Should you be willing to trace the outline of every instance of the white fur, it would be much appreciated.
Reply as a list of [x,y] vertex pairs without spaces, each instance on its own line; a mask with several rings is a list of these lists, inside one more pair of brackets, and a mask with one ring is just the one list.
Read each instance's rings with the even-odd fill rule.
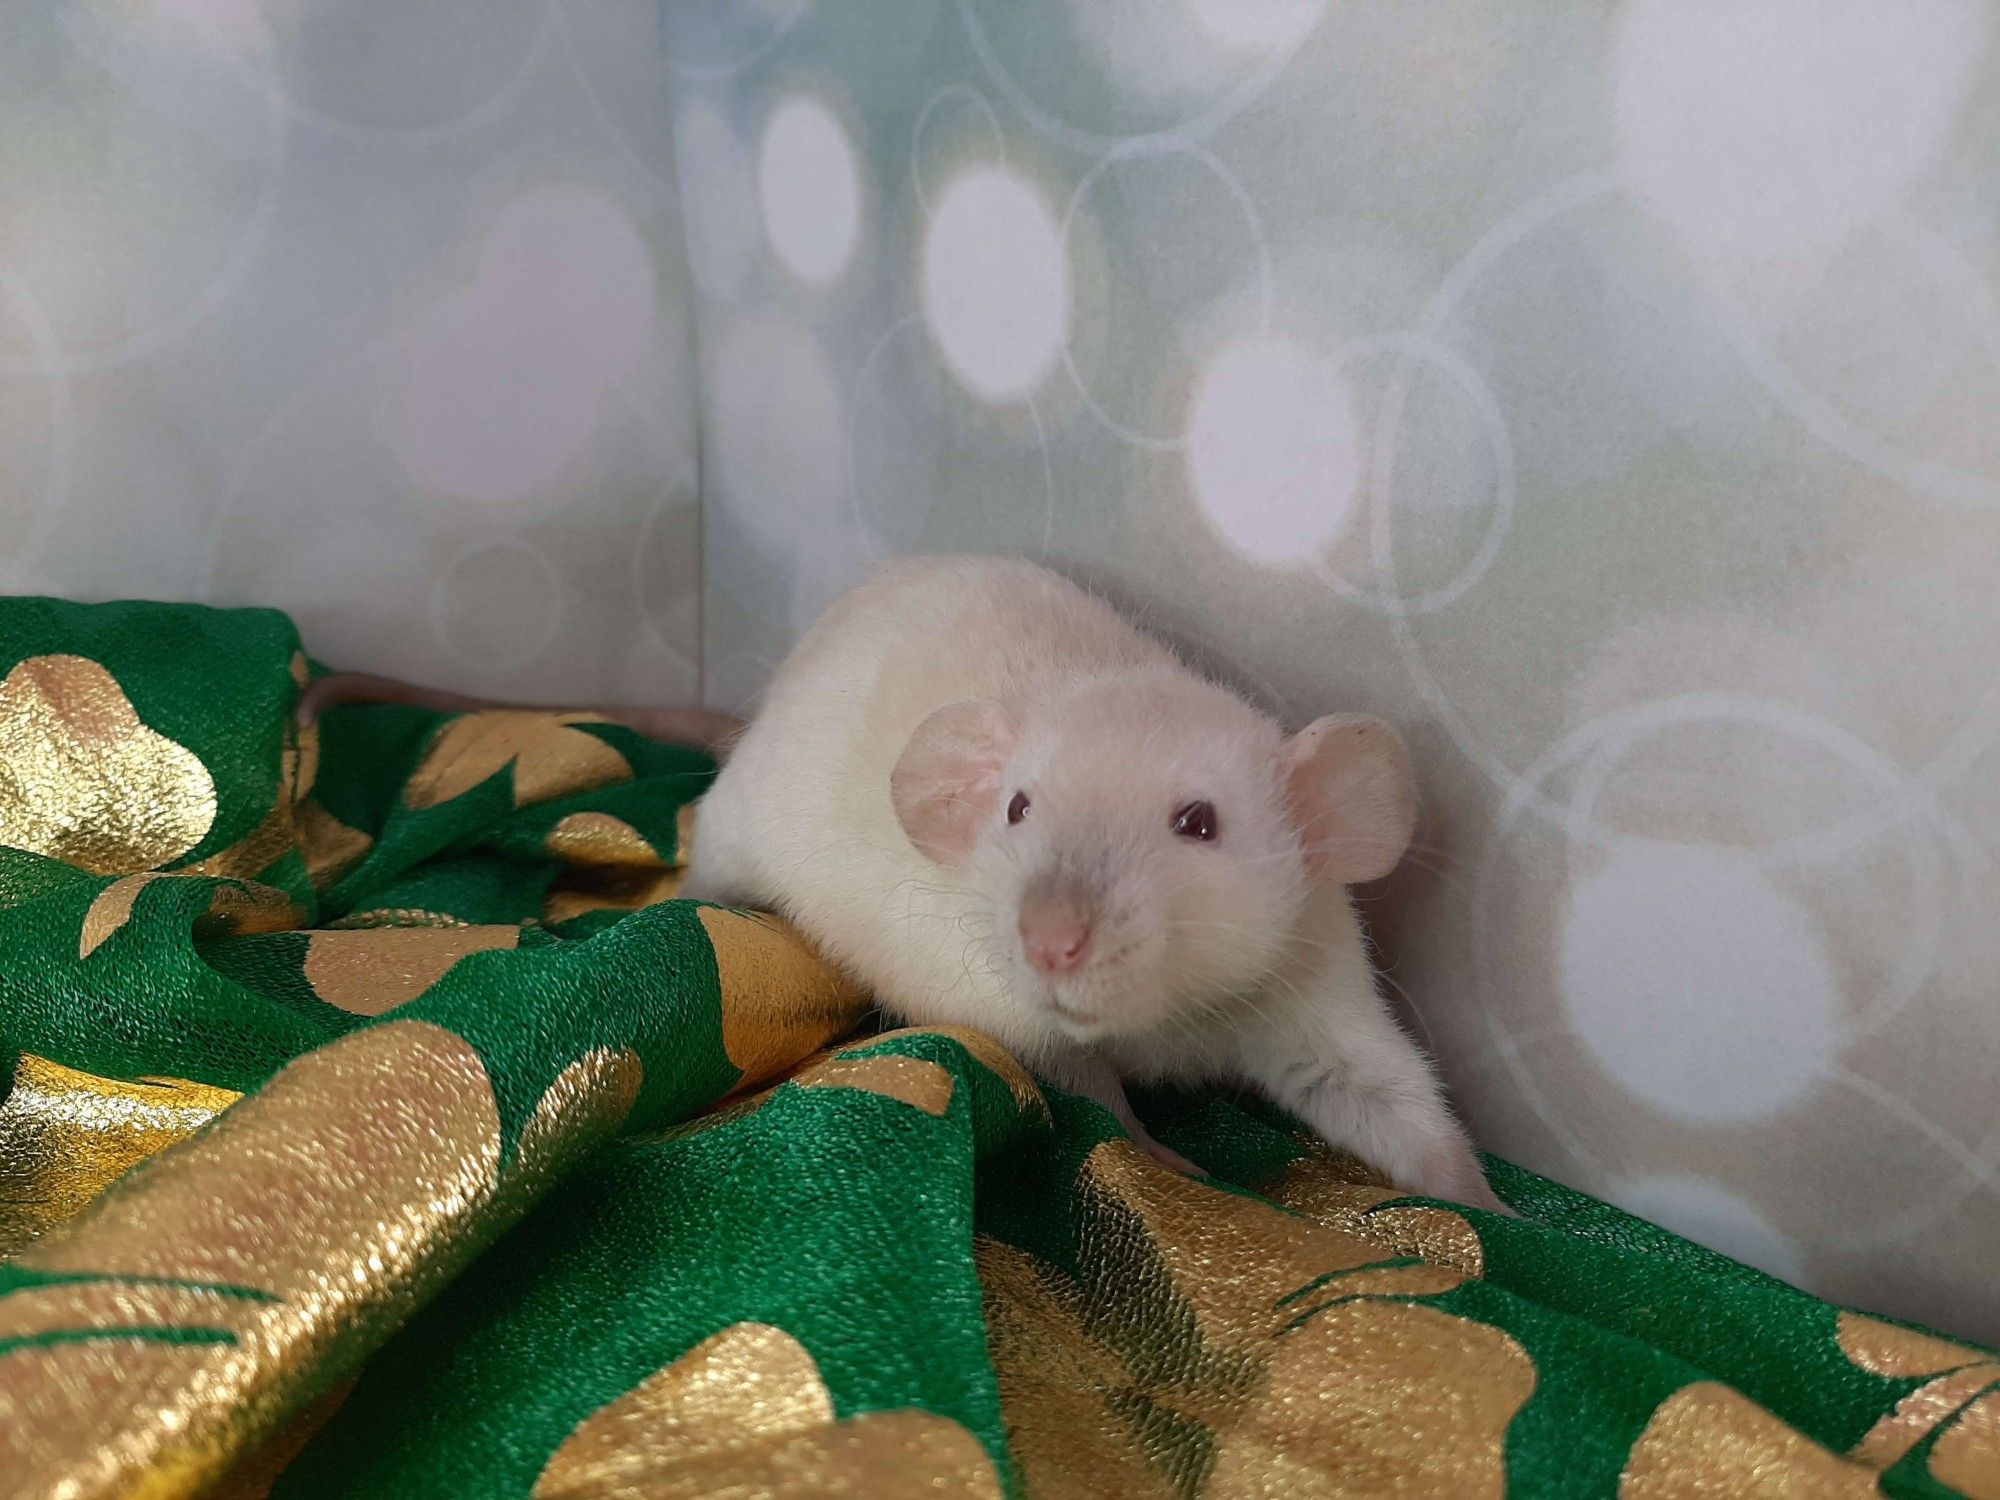
[[[1120,1081],[1249,1081],[1409,1189],[1498,1207],[1420,1052],[1383,1009],[1346,890],[1311,879],[1285,786],[1282,729],[1235,694],[1193,674],[1168,650],[1068,581],[1024,561],[974,558],[898,560],[836,602],[794,650],[700,809],[688,894],[782,912],[827,956],[870,985],[885,1008],[916,1024],[963,1024],[990,1032],[1049,1077],[1103,1101],[1153,1150],[1126,1103]],[[997,702],[1016,730],[1010,758],[971,851],[949,865],[919,854],[898,819],[890,779],[914,731],[935,711],[970,698]],[[1052,883],[1089,905],[1096,927],[1091,960],[1072,976],[1042,977],[1025,963],[1015,925],[1023,897]],[[1174,810],[1197,798],[1215,804],[1222,831],[1211,844],[1174,836]],[[1009,826],[1004,806],[1017,788],[1031,795],[1029,816]]]

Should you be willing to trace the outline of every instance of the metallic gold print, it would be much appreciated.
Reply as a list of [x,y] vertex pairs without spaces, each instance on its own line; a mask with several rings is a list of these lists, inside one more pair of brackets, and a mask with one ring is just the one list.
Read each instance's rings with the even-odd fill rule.
[[1820,1497],[1879,1495],[1875,1472],[1829,1452],[1733,1389],[1715,1382],[1701,1382],[1680,1388],[1659,1405],[1630,1452],[1619,1485],[1620,1500],[1816,1500]]
[[183,1342],[82,1339],[17,1350],[0,1362],[0,1467],[21,1494],[194,1494],[289,1419],[314,1383],[341,1373],[445,1275],[493,1194],[502,1146],[492,1085],[474,1049],[451,1032],[420,1022],[392,1022],[362,1029],[300,1058],[201,1133],[121,1180],[84,1213],[36,1243],[16,1263],[27,1270],[76,1275],[71,1332],[93,1328],[90,1300],[104,1281],[147,1281],[216,1288],[220,1339]]
[[421,908],[373,908],[354,912],[324,923],[324,930],[347,930],[392,927],[462,928],[475,925],[462,918]]
[[1915,1378],[1961,1368],[1983,1358],[1979,1350],[1858,1313],[1843,1311],[1838,1316],[1836,1331],[1837,1344],[1849,1362],[1873,1374],[1887,1378]]
[[950,1026],[893,1028],[853,1045],[869,1046],[893,1038],[933,1034],[957,1042],[974,1060],[1001,1079],[1013,1094],[1018,1108],[1024,1113],[1048,1117],[1048,1105],[1039,1087],[1027,1070],[999,1041],[988,1034],[971,1028]]
[[241,1096],[232,1091],[180,1080],[154,1079],[129,1082],[104,1079],[25,1053],[16,1062],[11,1086],[0,1105],[0,1257],[13,1255],[49,1229],[80,1212],[129,1167],[195,1132]]
[[[1317,1472],[1335,1451],[1343,1465],[1377,1449],[1391,1468],[1417,1450],[1396,1448],[1396,1433],[1410,1425],[1407,1412],[1379,1408],[1406,1402],[1400,1365],[1378,1372],[1354,1349],[1316,1355],[1341,1322],[1325,1322],[1361,1297],[1438,1295],[1461,1284],[1461,1274],[1441,1266],[1380,1264],[1391,1256],[1365,1239],[1291,1215],[1258,1200],[1214,1189],[1162,1167],[1126,1140],[1102,1143],[1086,1158],[1077,1193],[1084,1256],[1097,1262],[1092,1330],[1104,1327],[1152,1377],[1146,1394],[1212,1432],[1210,1494],[1257,1493],[1257,1475],[1276,1471],[1292,1478],[1271,1493],[1319,1492],[1337,1479]],[[1465,1323],[1462,1339],[1496,1338],[1492,1359],[1428,1368],[1426,1401],[1452,1411],[1456,1426],[1425,1430],[1424,1440],[1436,1447],[1426,1458],[1472,1475],[1499,1449],[1505,1418],[1494,1432],[1469,1419],[1484,1412],[1479,1393],[1500,1369],[1498,1349],[1517,1347],[1496,1330]],[[1199,1341],[1193,1348],[1162,1349],[1159,1330],[1175,1327],[1174,1305],[1191,1311]],[[1321,1393],[1311,1419],[1276,1409],[1296,1387],[1341,1393],[1338,1403]],[[1146,1299],[1145,1286],[1163,1277],[1169,1303]],[[1274,1454],[1295,1449],[1309,1469],[1288,1468]],[[1198,1455],[1185,1450],[1174,1461],[1183,1476]],[[1214,1480],[1225,1472],[1238,1477],[1219,1490]],[[1522,1353],[1520,1363],[1531,1388],[1532,1368]]]
[[1309,1307],[1346,1293],[1345,1280],[1334,1276],[1307,1297],[1295,1297],[1301,1288],[1332,1274],[1370,1267],[1371,1293],[1383,1285],[1385,1271],[1397,1295],[1426,1295],[1448,1291],[1463,1280],[1461,1273],[1438,1266],[1379,1267],[1388,1257],[1381,1246],[1355,1235],[1290,1215],[1256,1199],[1220,1191],[1162,1167],[1126,1140],[1102,1142],[1086,1159],[1078,1190],[1086,1211],[1102,1222],[1111,1201],[1135,1215],[1177,1292],[1194,1313],[1205,1341],[1252,1353]]
[[[236,934],[289,930],[299,924],[304,915],[285,892],[253,882],[242,881],[214,886],[206,920]],[[197,878],[181,872],[139,874],[123,877],[104,888],[87,908],[79,932],[79,959],[86,958],[129,923],[139,895],[155,880]]]
[[1928,1456],[1930,1477],[1972,1500],[2000,1500],[2000,1389],[1996,1389],[1965,1408],[1937,1439]]
[[530,1199],[575,1162],[578,1156],[615,1135],[631,1112],[644,1081],[641,1059],[633,1051],[598,1048],[584,1054],[562,1070],[539,1100],[523,1128],[504,1191]]
[[122,874],[150,869],[185,855],[206,837],[217,815],[217,792],[209,771],[195,754],[145,726],[115,679],[99,663],[73,655],[49,655],[23,659],[0,684],[0,843],[62,860],[97,874]]
[[806,1432],[835,1420],[831,1397],[809,1353],[795,1338],[777,1327],[757,1323],[738,1323],[718,1333],[582,1421],[551,1457],[532,1492],[536,1500],[600,1493],[606,1480],[634,1481],[684,1456],[710,1448]]
[[624,757],[604,741],[570,726],[606,722],[599,716],[584,714],[557,715],[509,710],[467,714],[450,721],[440,730],[404,791],[404,803],[414,810],[433,807],[472,790],[511,763],[514,769],[514,804],[518,807],[631,779],[632,771]]
[[340,1408],[354,1387],[352,1381],[342,1383],[313,1400],[300,1414],[230,1468],[228,1472],[204,1494],[203,1500],[267,1500],[279,1477]]
[[933,1061],[907,1056],[883,1055],[857,1058],[835,1056],[811,1066],[794,1077],[792,1082],[804,1088],[861,1090],[893,1099],[938,1118],[947,1111],[954,1089],[954,1074]]
[[563,872],[551,888],[544,907],[544,921],[554,924],[596,911],[612,910],[635,911],[677,897],[686,872],[674,867],[647,869],[615,866],[574,866]]
[[551,854],[569,863],[658,869],[665,861],[637,830],[623,820],[602,812],[584,811],[570,814],[559,821],[547,834],[545,844]]
[[867,993],[823,962],[780,919],[703,906],[697,915],[712,945],[720,979],[724,1049],[732,1065],[742,1071],[745,1086],[776,1075],[820,1047],[849,1032],[871,1007]]
[[754,1497],[999,1497],[1001,1490],[985,1452],[964,1428],[946,1418],[920,1412],[873,1413],[837,1423],[829,1391],[808,1351],[790,1334],[766,1324],[739,1323],[723,1330],[582,1421],[550,1458],[532,1493],[535,1500],[605,1500],[609,1497],[656,1500],[750,1500]]
[[137,897],[147,884],[160,877],[152,874],[129,875],[113,882],[102,890],[87,909],[80,929],[78,958],[87,958],[107,939],[125,926],[130,919]]
[[0,1346],[15,1341],[30,1341],[85,1329],[110,1342],[118,1332],[148,1333],[163,1330],[207,1330],[234,1338],[254,1322],[264,1301],[224,1288],[99,1280],[22,1288],[0,1300]]
[[988,1308],[989,1336],[1015,1456],[1039,1495],[1200,1493],[1215,1496],[1501,1493],[1507,1427],[1534,1390],[1536,1372],[1524,1349],[1504,1331],[1431,1308],[1380,1298],[1436,1295],[1461,1283],[1460,1273],[1442,1265],[1388,1264],[1380,1246],[1167,1172],[1125,1141],[1096,1147],[1079,1177],[1076,1214],[1087,1281],[1082,1286],[1004,1246],[983,1242],[975,1248]]
[[1357,1497],[1400,1494],[1472,1497],[1506,1492],[1506,1430],[1536,1388],[1535,1365],[1520,1344],[1502,1329],[1421,1305],[1364,1298],[1329,1307],[1276,1341],[1264,1386],[1218,1438],[1215,1463],[1203,1492],[1211,1500],[1300,1495]]
[[198,862],[181,867],[178,873],[218,876],[250,877],[260,874],[299,844],[296,816],[301,757],[297,745],[288,743],[282,753],[280,779],[273,806],[248,835],[229,847]]
[[471,952],[517,948],[521,929],[510,925],[485,925],[450,929],[389,927],[353,930],[316,930],[308,940],[303,975],[318,998],[351,1013],[376,1016],[419,997]]
[[1009,1449],[1026,1491],[1041,1500],[1089,1500],[1102,1495],[1132,1500],[1171,1500],[1182,1492],[1172,1481],[1172,1455],[1132,1415],[1147,1394],[1121,1358],[1086,1331],[1076,1288],[1020,1250],[983,1235],[974,1242],[975,1265],[982,1286],[989,1346],[1009,1435]]
[[973,1435],[952,1419],[918,1409],[868,1413],[794,1437],[692,1455],[653,1481],[633,1487],[596,1491],[605,1500],[831,1500],[1001,1500],[1003,1491],[989,1457]]
[[2000,1363],[1974,1364],[1933,1379],[1902,1398],[1892,1411],[1876,1421],[1851,1451],[1851,1458],[1881,1472],[1900,1460],[1928,1434],[2000,1378]]
[[301,926],[305,913],[283,891],[253,881],[237,881],[214,886],[208,912],[198,925],[217,926],[234,935],[246,935],[291,930]]
[[1367,1239],[1393,1254],[1414,1255],[1430,1263],[1450,1267],[1473,1279],[1483,1275],[1483,1248],[1476,1231],[1463,1216],[1447,1209],[1411,1204],[1392,1207],[1381,1206],[1406,1195],[1401,1189],[1354,1181],[1337,1155],[1329,1152],[1325,1158],[1313,1156],[1291,1163],[1277,1179],[1259,1189],[1263,1196],[1312,1220]]
[[175,873],[194,875],[232,877],[252,877],[266,870],[294,848],[298,842],[292,809],[289,803],[282,803],[272,809],[244,839],[208,858],[179,868]]
[[340,822],[315,801],[308,799],[297,808],[297,831],[309,878],[316,889],[326,890],[359,865],[373,847],[374,841],[371,835]]

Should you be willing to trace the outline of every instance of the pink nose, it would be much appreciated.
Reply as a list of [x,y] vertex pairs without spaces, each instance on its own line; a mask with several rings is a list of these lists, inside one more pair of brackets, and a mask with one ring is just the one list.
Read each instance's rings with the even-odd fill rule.
[[1046,974],[1067,973],[1079,968],[1087,955],[1092,934],[1090,925],[1074,912],[1063,906],[1036,906],[1023,911],[1019,920],[1019,928],[1025,952],[1030,963],[1037,971]]

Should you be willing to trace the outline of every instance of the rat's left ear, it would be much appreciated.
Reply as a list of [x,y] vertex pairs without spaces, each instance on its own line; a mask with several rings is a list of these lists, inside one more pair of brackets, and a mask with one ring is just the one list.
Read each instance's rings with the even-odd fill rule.
[[1404,747],[1395,732],[1379,719],[1360,714],[1322,717],[1285,743],[1279,757],[1293,822],[1300,834],[1309,871],[1317,878],[1349,885],[1379,878],[1392,870],[1408,847],[1414,828],[1417,806],[1414,782]]
[[989,699],[959,700],[933,713],[916,728],[892,773],[890,790],[897,818],[913,845],[931,861],[948,866],[962,862],[978,839],[980,828],[995,812],[1000,785],[1016,737],[1012,720],[1001,706]]

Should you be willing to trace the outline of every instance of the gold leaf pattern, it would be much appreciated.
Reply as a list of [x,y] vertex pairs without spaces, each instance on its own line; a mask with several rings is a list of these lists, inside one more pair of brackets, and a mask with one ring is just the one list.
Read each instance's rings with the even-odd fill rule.
[[703,906],[697,915],[711,942],[720,978],[724,1048],[732,1064],[743,1073],[745,1086],[770,1078],[855,1027],[871,1007],[867,993],[816,957],[790,927],[775,918]]
[[686,875],[677,868],[643,869],[613,866],[585,867],[566,872],[551,888],[544,907],[544,921],[555,924],[593,912],[611,910],[632,911],[676,898]]
[[181,867],[176,873],[193,875],[248,878],[260,874],[297,846],[298,842],[292,804],[281,800],[244,839],[210,857]]
[[740,1322],[716,1334],[581,1422],[551,1457],[533,1492],[535,1500],[600,1493],[605,1480],[638,1480],[680,1449],[689,1455],[714,1447],[801,1433],[835,1420],[831,1398],[808,1351],[792,1336],[771,1325]]
[[56,858],[99,875],[148,870],[180,857],[199,845],[214,823],[218,806],[216,788],[208,770],[195,754],[145,726],[113,676],[98,663],[78,656],[52,655],[23,659],[0,684],[0,843]]
[[1186,1491],[1174,1483],[1170,1459],[1130,1417],[1133,1402],[1122,1399],[1137,1383],[1113,1349],[1087,1332],[1076,1291],[1044,1273],[1031,1255],[983,1235],[974,1242],[975,1267],[983,1290],[990,1348],[1009,1435],[1010,1452],[1026,1492],[1042,1500],[1090,1500],[1103,1495],[1130,1500],[1175,1500]]
[[239,1461],[204,1495],[204,1500],[268,1500],[278,1478],[342,1405],[354,1386],[352,1380],[336,1386],[311,1402],[298,1416]]
[[1264,1388],[1245,1408],[1241,1420],[1219,1435],[1217,1457],[1204,1492],[1214,1500],[1242,1497],[1423,1495],[1502,1496],[1506,1489],[1506,1431],[1536,1387],[1534,1364],[1520,1344],[1502,1329],[1421,1305],[1361,1298],[1328,1308],[1276,1343]]
[[233,1091],[181,1080],[150,1079],[128,1082],[97,1077],[28,1053],[16,1061],[11,1086],[0,1103],[0,1257],[13,1255],[50,1228],[76,1215],[131,1166],[193,1133],[241,1097]]
[[972,1028],[949,1026],[893,1028],[854,1046],[871,1045],[891,1038],[924,1035],[942,1036],[958,1043],[981,1065],[1001,1079],[1008,1087],[1021,1111],[1046,1119],[1050,1116],[1047,1101],[1032,1076],[1006,1047],[990,1035]]
[[[1217,1190],[1164,1168],[1126,1140],[1100,1143],[1086,1159],[1078,1190],[1088,1216],[1102,1223],[1111,1221],[1118,1207],[1134,1215],[1177,1292],[1189,1305],[1205,1338],[1223,1347],[1254,1349],[1305,1309],[1288,1301],[1295,1290],[1330,1272],[1352,1272],[1388,1259],[1382,1247],[1357,1235],[1289,1215],[1259,1200]],[[1425,1296],[1450,1290],[1465,1278],[1450,1268],[1417,1265],[1370,1271],[1369,1292]],[[1349,1291],[1345,1279],[1326,1289],[1321,1299]]]
[[1902,1398],[1892,1411],[1877,1420],[1850,1453],[1852,1458],[1882,1472],[1901,1459],[1930,1433],[1988,1387],[2000,1381],[2000,1363],[1974,1364],[1933,1379]]
[[348,930],[387,927],[463,928],[475,925],[451,914],[413,907],[374,908],[353,912],[325,923],[325,930]]
[[241,880],[217,885],[212,891],[209,909],[202,921],[210,926],[218,926],[235,936],[291,930],[298,927],[305,917],[303,911],[281,890],[254,882]]
[[998,1500],[1001,1490],[986,1453],[964,1428],[944,1417],[913,1411],[873,1413],[837,1423],[829,1390],[809,1352],[789,1333],[767,1324],[739,1323],[724,1329],[581,1422],[550,1457],[532,1493],[535,1500],[641,1500],[682,1500],[831,1497],[970,1497]]
[[1620,1500],[1812,1500],[1879,1495],[1874,1472],[1832,1454],[1733,1389],[1715,1382],[1698,1382],[1675,1391],[1658,1406],[1629,1454],[1620,1482]]
[[954,1074],[935,1062],[908,1056],[883,1055],[858,1058],[835,1056],[810,1066],[790,1080],[801,1087],[863,1090],[896,1100],[935,1117],[944,1116],[954,1091]]
[[1928,1456],[1931,1477],[1972,1500],[2000,1500],[2000,1390],[1994,1390],[1965,1408],[1939,1436]]
[[[500,1123],[491,1083],[476,1052],[459,1037],[423,1022],[392,1022],[363,1029],[302,1057],[204,1131],[121,1180],[82,1214],[38,1241],[16,1262],[26,1269],[81,1277],[67,1288],[72,1332],[96,1327],[103,1283],[143,1281],[218,1289],[206,1323],[225,1337],[185,1343],[78,1338],[14,1351],[0,1364],[0,1468],[20,1493],[194,1493],[271,1434],[310,1386],[340,1371],[344,1354],[405,1318],[431,1279],[449,1273],[441,1248],[459,1240],[491,1199],[501,1154]],[[0,1299],[0,1338],[9,1334],[10,1298]]]
[[600,1500],[1002,1500],[1003,1491],[988,1455],[971,1433],[952,1419],[925,1411],[908,1409],[868,1413],[791,1438],[691,1455],[659,1479],[630,1488],[597,1490]]
[[1288,1165],[1276,1180],[1259,1188],[1261,1195],[1312,1220],[1358,1235],[1396,1254],[1413,1255],[1429,1263],[1450,1267],[1474,1279],[1483,1274],[1484,1250],[1476,1230],[1462,1215],[1447,1209],[1414,1204],[1386,1207],[1380,1206],[1407,1195],[1403,1190],[1357,1179],[1355,1159],[1324,1148]]
[[1844,1357],[1864,1371],[1887,1378],[1915,1378],[1961,1368],[1982,1358],[1981,1351],[1859,1313],[1842,1311],[1837,1319],[1836,1338]]
[[106,1337],[121,1331],[213,1328],[240,1335],[256,1320],[258,1301],[212,1287],[132,1282],[109,1278],[21,1288],[0,1301],[0,1340],[30,1340],[86,1329]]
[[309,799],[299,804],[296,817],[298,838],[309,877],[316,890],[328,889],[361,863],[373,846],[374,840],[368,833],[351,827],[331,815],[318,802]]
[[138,896],[148,883],[160,877],[150,874],[124,876],[103,889],[87,908],[79,935],[79,958],[87,958],[104,942],[128,923]]
[[[238,881],[213,887],[207,919],[237,934],[288,930],[298,925],[304,915],[286,893],[254,882]],[[195,878],[182,872],[136,874],[118,879],[100,891],[86,911],[79,933],[79,958],[86,958],[129,923],[138,897],[155,880]]]
[[1464,1278],[1448,1266],[1398,1264],[1366,1240],[1166,1171],[1125,1140],[1095,1147],[1077,1181],[1084,1286],[1007,1247],[982,1241],[975,1251],[987,1300],[989,1338],[1016,1459],[1031,1491],[1043,1497],[1118,1494],[1238,1496],[1500,1493],[1504,1486],[1506,1431],[1535,1388],[1534,1365],[1518,1342],[1499,1328],[1398,1299],[1447,1292]]
[[538,1101],[518,1139],[514,1169],[509,1175],[508,1191],[531,1197],[575,1162],[578,1155],[616,1134],[631,1112],[644,1081],[644,1068],[636,1052],[598,1047],[564,1067]]
[[444,803],[480,785],[509,764],[513,765],[514,805],[518,807],[631,779],[631,768],[623,756],[604,741],[570,726],[606,722],[601,716],[506,710],[465,714],[447,723],[438,733],[404,791],[404,804],[418,811]]
[[474,952],[517,947],[521,929],[510,925],[485,925],[444,929],[391,927],[315,931],[308,941],[302,972],[317,997],[355,1015],[378,1015],[413,1000],[437,982],[464,957]]
[[[272,807],[248,835],[221,851],[205,859],[182,867],[178,873],[231,877],[253,877],[265,871],[299,844],[296,810],[300,796],[301,754],[297,744],[288,743],[282,753],[280,783]],[[317,739],[315,733],[312,738],[315,768]]]
[[547,834],[545,844],[551,854],[569,863],[656,869],[666,863],[637,830],[623,820],[603,812],[581,811],[564,816]]

